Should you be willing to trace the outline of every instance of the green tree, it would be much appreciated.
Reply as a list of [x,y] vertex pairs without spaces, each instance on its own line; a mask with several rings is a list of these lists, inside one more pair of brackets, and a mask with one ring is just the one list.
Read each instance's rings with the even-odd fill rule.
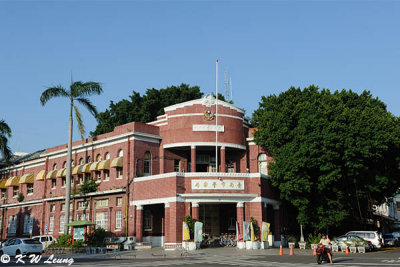
[[161,89],[147,89],[146,93],[142,96],[137,92],[133,91],[133,95],[129,96],[129,100],[124,99],[116,103],[110,101],[109,108],[104,111],[99,113],[97,118],[98,124],[95,130],[90,135],[94,136],[113,131],[114,127],[134,121],[147,123],[156,120],[157,116],[164,114],[164,107],[191,100],[201,98],[203,94],[200,90],[198,86],[191,86],[186,84],[182,84],[179,86],[172,86]]
[[[63,97],[68,99],[70,104],[69,113],[69,125],[68,148],[67,160],[66,187],[66,199],[65,203],[67,211],[70,210],[71,178],[72,145],[73,129],[73,113],[75,115],[82,141],[84,138],[84,126],[81,114],[75,103],[78,103],[85,107],[93,116],[97,117],[97,110],[96,108],[87,97],[93,95],[98,95],[102,93],[102,88],[100,84],[96,82],[89,82],[83,83],[78,81],[71,84],[69,90],[66,89],[61,86],[47,88],[42,94],[40,98],[41,105],[43,106],[51,99],[57,97]],[[69,212],[66,211],[64,233],[68,235]]]
[[303,90],[292,87],[278,96],[274,95],[263,97],[258,109],[253,113],[253,120],[258,127],[255,138],[256,143],[267,148],[273,156],[274,160],[270,167],[271,183],[280,190],[281,198],[287,200],[298,209],[297,222],[315,229],[324,230],[334,227],[339,227],[342,222],[361,222],[367,218],[372,218],[372,206],[384,202],[386,197],[391,197],[399,187],[400,135],[399,119],[387,111],[385,104],[366,91],[361,94],[346,90],[331,92],[327,89],[320,90],[313,85]]
[[11,150],[8,145],[8,138],[10,138],[12,133],[11,129],[7,123],[3,120],[0,120],[0,152],[5,160],[5,161],[9,161],[12,155]]

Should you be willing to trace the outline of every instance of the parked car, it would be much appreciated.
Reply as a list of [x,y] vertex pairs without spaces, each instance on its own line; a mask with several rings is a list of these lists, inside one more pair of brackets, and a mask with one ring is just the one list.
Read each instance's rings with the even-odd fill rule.
[[6,254],[10,256],[15,256],[21,254],[25,255],[30,254],[36,254],[40,255],[42,253],[43,247],[41,243],[39,241],[27,238],[15,238],[7,241],[0,250],[0,255]]
[[372,251],[374,247],[371,242],[363,239],[363,238],[353,235],[342,235],[332,240],[332,244],[335,244],[339,246],[339,247],[352,246],[361,246],[361,245],[365,247],[365,251]]
[[51,244],[55,243],[56,241],[56,239],[51,235],[42,235],[38,236],[35,236],[31,238],[38,241],[43,245],[43,250],[44,250]]
[[383,234],[383,245],[386,246],[398,246],[400,245],[400,241],[399,238],[395,237],[393,234],[389,233],[390,234]]
[[6,238],[1,240],[0,241],[0,247],[4,246],[2,245],[5,244],[9,239],[10,241],[10,238]]
[[400,232],[394,232],[391,234],[395,237],[399,238],[400,240]]
[[360,237],[368,241],[372,241],[370,242],[377,248],[381,248],[382,246],[382,234],[376,231],[351,231],[345,234],[348,235],[355,235]]

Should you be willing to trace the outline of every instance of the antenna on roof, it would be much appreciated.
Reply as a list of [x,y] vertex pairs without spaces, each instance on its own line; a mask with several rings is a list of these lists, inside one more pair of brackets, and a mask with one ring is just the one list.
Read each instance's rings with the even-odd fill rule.
[[229,81],[230,89],[230,99],[228,100],[233,100],[233,93],[232,88],[232,84],[231,77]]
[[229,101],[229,86],[228,71],[226,70],[224,70],[224,76],[225,92],[225,100],[228,101]]

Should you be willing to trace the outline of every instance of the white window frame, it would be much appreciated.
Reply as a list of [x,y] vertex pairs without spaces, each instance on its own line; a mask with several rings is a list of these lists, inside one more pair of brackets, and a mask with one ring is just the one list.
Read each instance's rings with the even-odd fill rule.
[[122,212],[121,210],[117,210],[115,213],[115,226],[116,230],[121,230],[122,228]]
[[[27,195],[33,195],[34,191],[34,184],[27,184]],[[29,192],[30,190],[31,188],[31,192]]]
[[96,212],[96,219],[95,217],[96,224],[96,228],[101,228],[105,230],[108,230],[108,212]]
[[53,233],[54,229],[54,218],[55,218],[54,216],[50,216],[49,219],[49,226],[48,233]]

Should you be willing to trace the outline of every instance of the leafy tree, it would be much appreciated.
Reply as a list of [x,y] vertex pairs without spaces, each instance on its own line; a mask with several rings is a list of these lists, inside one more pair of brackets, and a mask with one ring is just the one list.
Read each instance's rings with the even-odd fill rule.
[[11,157],[12,155],[11,150],[8,145],[8,138],[10,138],[12,133],[11,129],[8,125],[4,120],[0,120],[0,152],[5,160],[8,161]]
[[361,222],[367,218],[372,218],[372,206],[384,202],[386,197],[392,197],[400,185],[400,157],[400,134],[399,119],[387,111],[384,103],[366,91],[361,94],[346,90],[331,92],[327,89],[320,90],[313,85],[303,90],[292,87],[283,93],[262,98],[259,107],[253,114],[253,119],[258,127],[255,138],[256,143],[267,148],[273,156],[274,160],[270,167],[271,183],[280,190],[281,198],[287,200],[298,209],[298,223],[321,230],[338,227],[345,222]]
[[[71,84],[69,90],[66,89],[61,86],[47,88],[42,94],[40,98],[41,105],[43,106],[51,99],[57,97],[64,97],[68,99],[70,104],[69,115],[69,126],[68,149],[67,159],[66,188],[66,210],[69,211],[71,188],[71,172],[72,150],[73,117],[73,114],[75,114],[82,141],[84,138],[84,126],[81,115],[76,103],[79,103],[85,107],[93,116],[97,117],[97,109],[86,96],[97,95],[102,94],[102,88],[100,84],[96,82],[89,82],[83,83],[78,81]],[[68,234],[69,212],[67,212],[65,218],[65,226],[64,233]]]
[[89,193],[97,191],[99,184],[98,184],[93,180],[86,180],[83,185],[82,184],[78,191],[85,195]]
[[90,135],[94,136],[113,131],[114,127],[134,121],[147,123],[156,120],[157,116],[164,114],[164,107],[191,100],[201,98],[203,94],[200,90],[198,86],[190,86],[186,84],[182,84],[179,86],[172,86],[161,89],[147,89],[146,93],[142,96],[137,92],[133,91],[133,95],[129,96],[129,100],[124,99],[116,103],[110,101],[109,108],[104,111],[99,113],[97,118],[98,124],[95,130]]

